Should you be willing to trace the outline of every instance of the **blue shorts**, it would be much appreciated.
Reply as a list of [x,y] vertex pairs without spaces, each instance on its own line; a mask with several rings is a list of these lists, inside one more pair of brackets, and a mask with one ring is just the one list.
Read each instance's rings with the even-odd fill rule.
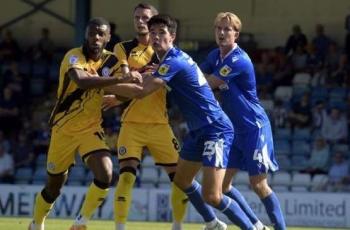
[[252,176],[261,174],[265,174],[270,171],[272,172],[277,171],[279,167],[275,157],[273,143],[272,133],[270,124],[269,123],[261,128],[256,129],[243,133],[239,134],[235,133],[234,139],[229,158],[228,168],[233,168],[248,171],[249,175]]
[[184,139],[184,143],[182,149],[180,153],[180,157],[185,160],[191,161],[202,162],[203,166],[221,168],[226,168],[234,134],[232,125],[228,118],[225,116],[210,124],[196,130],[190,131]]

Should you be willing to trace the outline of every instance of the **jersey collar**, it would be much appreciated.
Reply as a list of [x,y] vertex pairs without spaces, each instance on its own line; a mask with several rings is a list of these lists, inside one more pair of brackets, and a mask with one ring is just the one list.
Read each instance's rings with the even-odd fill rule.
[[174,46],[173,46],[169,48],[161,59],[160,58],[157,54],[156,52],[156,54],[159,61],[160,59],[160,63],[163,62],[168,55],[170,51],[174,49]]
[[221,62],[223,62],[225,59],[227,57],[232,53],[238,48],[238,44],[236,43],[235,43],[233,48],[222,58],[220,52],[220,48],[219,50],[219,54]]

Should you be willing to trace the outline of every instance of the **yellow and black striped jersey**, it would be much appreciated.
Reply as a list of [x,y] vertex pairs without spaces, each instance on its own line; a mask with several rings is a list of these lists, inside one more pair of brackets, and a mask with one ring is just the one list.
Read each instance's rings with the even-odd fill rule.
[[67,52],[61,64],[60,69],[59,84],[57,92],[57,99],[56,104],[50,118],[50,123],[53,128],[58,128],[64,132],[73,133],[90,131],[101,125],[102,119],[101,111],[102,99],[104,94],[103,89],[82,89],[73,81],[72,81],[68,75],[68,71],[73,68],[81,69],[92,73],[96,71],[100,77],[114,76],[118,72],[120,72],[120,63],[115,55],[111,52],[104,50],[100,59],[96,62],[88,58],[87,53],[83,47],[78,48],[74,48]]
[[[166,88],[162,88],[141,99],[133,99],[125,110],[122,116],[122,122],[149,123],[165,124],[168,123],[168,118],[166,106]],[[121,64],[121,66],[128,66],[130,70],[137,70],[143,72],[144,67],[145,67],[149,64],[155,63],[159,63],[154,51],[150,45],[144,45],[138,42],[136,38],[134,40],[126,41],[117,44],[114,48],[114,52]]]

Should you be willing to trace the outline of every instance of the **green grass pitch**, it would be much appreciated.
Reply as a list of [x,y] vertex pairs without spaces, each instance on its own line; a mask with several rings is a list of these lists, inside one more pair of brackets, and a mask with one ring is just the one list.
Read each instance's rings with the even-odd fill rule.
[[[149,222],[130,222],[126,225],[128,230],[171,230],[171,223]],[[0,218],[0,229],[7,230],[27,230],[27,227],[30,220],[29,218]],[[73,220],[61,219],[54,219],[48,218],[45,224],[45,230],[68,230]],[[113,221],[109,220],[104,221],[100,220],[93,220],[89,222],[88,230],[114,230],[114,225]],[[184,224],[184,230],[202,230],[204,225],[202,224]],[[325,230],[330,228],[317,228],[295,227],[288,227],[288,230]],[[233,226],[229,226],[228,230],[238,230],[239,228]],[[341,230],[340,228],[336,230]]]

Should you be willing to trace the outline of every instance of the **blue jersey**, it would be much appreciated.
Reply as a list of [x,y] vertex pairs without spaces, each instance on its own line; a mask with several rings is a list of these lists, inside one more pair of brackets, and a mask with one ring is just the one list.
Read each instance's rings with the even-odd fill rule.
[[182,113],[187,123],[190,130],[195,130],[212,123],[222,117],[224,114],[219,104],[215,98],[203,74],[196,63],[192,59],[191,57],[176,47],[170,49],[161,61],[157,70],[153,75],[160,78],[166,82],[170,97],[172,97]]
[[244,133],[252,129],[259,128],[269,123],[268,118],[263,108],[259,102],[257,95],[254,67],[248,55],[241,48],[237,46],[222,60],[220,57],[220,52],[218,48],[210,52],[205,62],[201,66],[202,71],[207,74],[211,74],[223,80],[226,84],[220,87],[222,102],[222,107],[233,123],[236,133]]

